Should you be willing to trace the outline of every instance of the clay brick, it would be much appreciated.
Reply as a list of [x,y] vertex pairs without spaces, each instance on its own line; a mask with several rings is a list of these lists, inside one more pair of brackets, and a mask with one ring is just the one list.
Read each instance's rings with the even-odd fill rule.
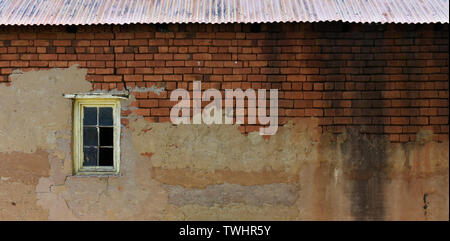
[[137,74],[153,74],[153,68],[137,68],[133,69],[136,71],[133,71]]
[[291,81],[295,82],[300,81],[306,81],[306,76],[304,75],[288,75],[287,77],[287,81]]
[[134,54],[116,54],[116,60],[134,60]]
[[391,117],[391,124],[396,125],[405,125],[409,124],[409,118],[407,117]]
[[285,109],[285,112],[286,116],[290,116],[297,117],[305,116],[305,112],[304,109]]
[[140,109],[133,110],[133,111],[136,115],[145,116],[150,116],[150,109],[138,108]]
[[240,54],[237,56],[237,60],[256,60],[256,56],[258,55],[255,54]]
[[107,75],[103,77],[104,82],[121,82],[122,80],[122,76],[120,75],[121,76],[117,75]]
[[54,40],[53,42],[53,46],[70,46],[72,45],[72,41],[70,40]]
[[193,54],[192,57],[193,60],[210,60],[212,59],[212,55],[207,53],[203,53],[205,54]]
[[[313,106],[313,101],[311,100],[294,100],[294,108],[312,108]],[[325,110],[325,112],[327,111],[329,110]]]
[[134,82],[139,81],[143,81],[143,75],[124,75],[123,77],[124,81]]
[[435,124],[448,124],[448,116],[431,116],[430,119],[430,124],[434,125]]
[[352,123],[358,125],[364,125],[371,124],[372,122],[372,118],[368,117],[353,117]]
[[158,107],[158,100],[152,99],[150,100],[139,100],[138,102],[139,107]]
[[26,46],[31,45],[29,44],[33,42],[32,41],[30,42],[29,40],[11,40],[10,44],[12,45],[10,46]]
[[151,111],[151,115],[154,116],[169,116],[170,112],[169,108],[152,108]]
[[134,32],[123,32],[119,33],[115,33],[115,38],[118,39],[134,39]]
[[336,124],[352,124],[352,118],[350,117],[334,117],[333,119],[333,123]]
[[321,109],[307,109],[303,110],[305,111],[305,116],[315,116],[313,117],[323,116],[323,110]]
[[57,54],[39,54],[39,60],[57,60],[58,57]]
[[190,39],[175,39],[174,41],[174,45],[188,46],[193,45],[193,41]]
[[431,99],[430,102],[430,107],[443,107],[447,106],[448,108],[448,100],[444,99]]
[[410,124],[413,125],[426,125],[430,124],[428,122],[428,117],[411,117],[410,120]]
[[267,76],[265,75],[248,75],[247,78],[248,81],[254,81],[263,82],[267,80]]
[[144,75],[144,81],[162,81],[162,75]]
[[322,95],[322,93],[320,92],[315,91],[309,92],[310,91],[306,91],[303,93],[304,99],[321,99]]
[[154,69],[154,73],[157,74],[172,74],[173,72],[173,68],[167,68],[155,67]]
[[385,126],[384,129],[385,132],[388,133],[402,133],[402,127],[400,126]]
[[131,39],[133,40],[129,40],[129,45],[132,46],[144,46],[148,45],[148,40],[146,39]]

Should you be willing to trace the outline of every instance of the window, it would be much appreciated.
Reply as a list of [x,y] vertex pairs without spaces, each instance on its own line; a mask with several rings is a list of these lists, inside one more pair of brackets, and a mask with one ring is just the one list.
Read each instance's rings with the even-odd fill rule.
[[115,97],[97,96],[84,96],[70,95],[74,99],[73,143],[74,142],[73,154],[74,160],[74,172],[78,175],[112,175],[120,173],[120,103],[119,98]]

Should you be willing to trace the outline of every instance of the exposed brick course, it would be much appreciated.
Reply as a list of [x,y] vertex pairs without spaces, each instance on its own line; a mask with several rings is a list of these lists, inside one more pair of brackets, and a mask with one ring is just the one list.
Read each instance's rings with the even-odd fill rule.
[[[154,25],[106,26],[79,26],[77,33],[67,33],[65,26],[17,27],[3,27],[0,31],[0,82],[9,82],[8,76],[15,68],[24,70],[52,68],[65,68],[75,64],[88,69],[87,79],[92,82],[94,89],[124,89],[124,81],[130,88],[137,87],[165,86],[166,90],[161,95],[136,93],[138,109],[133,112],[155,121],[169,121],[170,108],[174,103],[169,101],[170,91],[179,88],[192,88],[192,81],[201,80],[203,89],[216,88],[223,90],[229,88],[279,88],[279,107],[280,125],[293,118],[318,117],[323,131],[340,132],[347,126],[360,126],[365,133],[387,135],[391,141],[398,142],[414,141],[418,129],[431,129],[435,134],[435,140],[441,141],[448,138],[448,25],[394,25],[326,23],[314,24],[298,24],[262,24],[260,33],[251,33],[249,25],[241,24],[215,25],[195,24],[169,25],[169,32],[157,32]],[[240,128],[244,133],[257,130],[258,125],[250,125]]]

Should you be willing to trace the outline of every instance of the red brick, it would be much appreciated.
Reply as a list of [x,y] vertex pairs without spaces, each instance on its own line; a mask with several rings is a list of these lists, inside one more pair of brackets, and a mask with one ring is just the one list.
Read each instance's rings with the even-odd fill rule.
[[143,75],[124,75],[123,77],[124,81],[134,82],[139,81],[143,81]]
[[116,54],[116,60],[134,60],[134,54]]
[[195,60],[210,60],[212,59],[212,55],[207,53],[202,53],[204,54],[193,54],[193,55],[192,59]]
[[70,40],[54,40],[53,43],[54,46],[70,46],[72,45],[72,41]]
[[32,41],[30,42],[29,40],[11,40],[10,44],[12,45],[10,46],[26,46],[31,45],[29,44],[33,42]]
[[304,109],[285,109],[285,112],[286,116],[292,116],[296,117],[305,116],[305,112]]
[[333,119],[333,123],[336,124],[352,124],[352,118],[350,117],[334,117]]
[[306,91],[304,92],[303,93],[304,99],[321,99],[322,95],[322,93],[321,92],[311,91],[313,92]]
[[319,116],[323,116],[323,110],[321,109],[306,109],[304,110],[305,112],[305,116],[313,116],[315,117]]
[[396,125],[405,125],[409,124],[409,118],[407,117],[391,117],[391,124]]
[[144,81],[162,81],[162,75],[144,75]]
[[352,123],[358,125],[364,125],[371,124],[372,122],[372,118],[368,117],[353,117],[353,119]]
[[428,117],[411,117],[410,120],[410,124],[413,125],[426,125],[430,124],[428,122]]
[[170,112],[169,108],[152,108],[151,111],[151,115],[154,116],[169,116]]
[[39,60],[57,60],[58,56],[57,58],[57,54],[39,54]]
[[448,108],[448,100],[444,99],[431,99],[430,102],[430,106],[433,107],[445,107],[447,106]]
[[384,129],[385,132],[388,133],[402,133],[402,127],[400,126],[385,126]]
[[136,115],[145,116],[150,116],[150,109],[146,109],[141,108],[137,109],[133,110],[133,111]]
[[448,124],[448,116],[431,116],[430,119],[430,124],[434,125],[435,124]]
[[265,75],[248,75],[247,78],[248,81],[254,81],[263,82],[267,80],[267,76]]
[[138,101],[139,105],[139,107],[158,107],[158,100],[154,99],[150,99],[152,100],[140,100]]
[[105,82],[121,82],[122,80],[122,76],[114,75],[105,75],[107,76],[103,76],[105,77],[103,78]]

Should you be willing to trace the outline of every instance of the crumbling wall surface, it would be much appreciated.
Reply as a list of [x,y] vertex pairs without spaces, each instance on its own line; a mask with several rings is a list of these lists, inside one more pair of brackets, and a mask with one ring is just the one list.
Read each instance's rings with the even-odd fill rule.
[[[61,94],[92,91],[92,86],[86,79],[86,69],[73,66],[69,68],[22,72],[18,70],[11,75],[11,85],[0,84],[1,103],[0,108],[0,220],[263,220],[448,220],[449,194],[448,166],[449,160],[448,141],[436,143],[430,130],[419,131],[413,143],[392,143],[383,136],[363,134],[357,129],[348,128],[342,134],[322,133],[317,118],[300,118],[291,120],[269,138],[263,138],[254,132],[244,136],[236,125],[185,125],[175,126],[169,123],[153,123],[134,113],[128,116],[122,129],[121,146],[122,174],[117,177],[80,177],[72,175],[71,140],[72,100],[65,99]],[[121,102],[123,111],[135,111],[133,95],[130,100]],[[155,89],[140,90],[151,92]]]
[[[88,91],[91,89],[91,84],[85,80],[86,70],[73,67],[65,69],[57,69],[23,72],[17,69],[10,75],[11,81],[10,85],[0,84],[0,90],[1,96],[0,107],[0,151],[0,219],[17,220],[50,219],[49,210],[40,205],[43,193],[49,192],[53,185],[64,184],[65,179],[71,172],[71,130],[72,104],[61,95],[65,93]],[[45,205],[53,205],[47,200]],[[60,202],[57,206],[61,206]]]
[[[448,24],[405,25],[401,24],[295,23],[256,25],[240,24],[170,24],[166,27],[151,24],[80,26],[68,28],[64,26],[3,26],[0,31],[0,220],[384,220],[449,220],[448,79]],[[72,174],[72,102],[61,95],[94,91],[117,93],[125,88],[131,91],[130,99],[121,102],[121,175],[81,177]],[[172,125],[169,118],[170,110],[175,103],[170,101],[170,93],[177,88],[192,90],[192,81],[201,81],[203,89],[279,89],[279,127],[276,135],[260,137],[257,125]]]

